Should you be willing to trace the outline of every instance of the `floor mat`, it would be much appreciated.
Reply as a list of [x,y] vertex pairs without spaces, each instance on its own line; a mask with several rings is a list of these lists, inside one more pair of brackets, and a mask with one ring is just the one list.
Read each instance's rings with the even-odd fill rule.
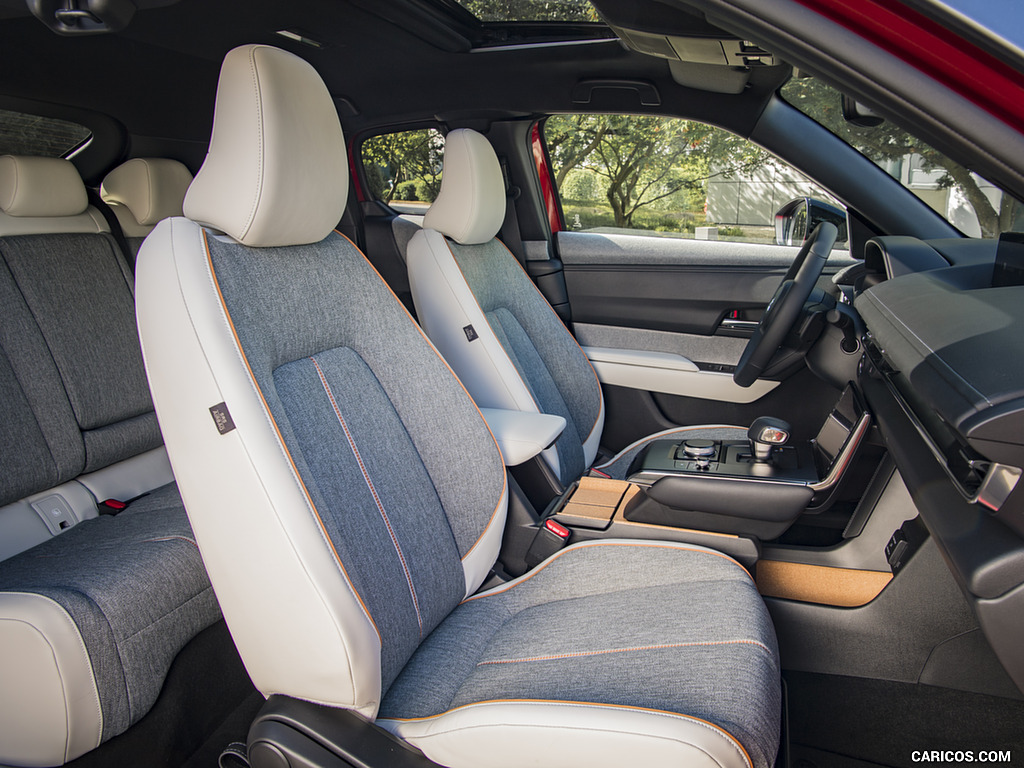
[[848,760],[894,768],[918,768],[922,763],[963,764],[982,762],[1008,763],[1024,761],[1024,705],[1022,701],[924,685],[807,673],[785,672],[788,691],[791,756],[791,768],[855,768]]

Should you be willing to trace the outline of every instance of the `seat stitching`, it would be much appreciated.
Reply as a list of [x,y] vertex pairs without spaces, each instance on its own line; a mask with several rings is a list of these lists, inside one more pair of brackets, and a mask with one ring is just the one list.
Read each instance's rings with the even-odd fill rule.
[[[556,707],[581,708],[598,707],[604,709],[646,713],[658,716],[684,720],[706,728],[725,739],[740,755],[748,766],[753,767],[753,762],[743,745],[731,734],[719,726],[695,716],[640,706],[609,704],[598,702],[581,702],[535,699],[493,699],[459,706],[438,715],[413,718],[386,718],[395,722],[421,722],[438,719],[454,712],[479,706],[513,704],[538,705],[547,705]],[[511,727],[506,722],[502,727]],[[580,730],[575,727],[568,730]]]
[[596,383],[599,400],[598,414],[588,434],[588,439],[597,425],[604,408],[602,389],[600,380],[591,362],[576,339],[566,326],[564,322],[530,276],[526,270],[504,242],[499,237],[493,239],[503,247],[526,278],[526,283],[533,288],[543,301],[543,303],[559,322],[577,348],[590,369]]
[[264,418],[277,437],[277,446],[282,456],[289,464],[297,486],[306,499],[309,510],[317,523],[322,540],[332,553],[340,573],[374,630],[379,642],[383,642],[380,631],[369,609],[350,578],[333,542],[328,535],[320,514],[287,446],[279,427],[246,356],[226,303],[217,278],[206,230],[200,227],[201,240],[206,254],[207,272],[211,286],[216,292],[222,317],[234,340],[234,350],[240,363],[244,366],[248,374],[253,393],[257,396],[262,404]]
[[509,584],[502,589],[472,596],[463,601],[463,604],[484,597],[491,597],[502,594],[519,585],[531,579],[556,560],[568,553],[584,548],[604,546],[630,546],[660,548],[688,551],[719,557],[735,564],[749,577],[749,572],[733,558],[721,553],[714,551],[664,543],[654,544],[644,543],[638,540],[637,542],[606,542],[598,541],[584,543],[577,547],[564,549],[558,552],[547,560],[536,567],[525,576]]
[[[549,723],[504,723],[499,725],[503,729],[541,729],[571,733],[580,733],[603,734],[616,733],[628,736],[637,736],[635,732],[622,729],[604,729],[584,726],[556,725]],[[407,736],[406,739],[415,746],[433,739],[459,733],[494,728],[496,724],[485,723],[447,728],[442,731]],[[644,740],[653,740],[685,745],[704,755],[720,768],[724,768],[723,762],[703,748],[691,741],[682,738],[652,734],[642,734]],[[698,721],[692,721],[694,725],[708,728],[710,727]],[[715,729],[711,729],[718,737],[723,735]],[[729,743],[735,749],[736,745]]]
[[182,535],[170,535],[166,536],[144,539],[142,543],[157,543],[178,540],[187,542],[198,548],[197,542],[193,539]]
[[[363,257],[366,264],[377,276],[427,344],[450,373],[465,394],[469,401],[480,417],[494,442],[495,448],[500,456],[500,450],[492,432],[475,401],[454,371],[427,336],[422,329],[379,272],[358,247],[342,232],[334,229],[334,232],[349,242],[359,255]],[[502,471],[502,490],[499,495],[499,499],[480,535],[469,550],[460,558],[463,563],[483,538],[495,520],[507,491],[507,472]]]
[[751,645],[761,648],[771,656],[771,650],[764,644],[756,640],[744,639],[733,640],[698,642],[687,642],[607,649],[592,651],[571,652],[541,656],[527,657],[516,659],[504,659],[490,660],[478,662],[477,666],[497,664],[508,664],[576,658],[620,653],[691,647],[705,647],[742,644]]
[[405,575],[411,596],[418,624],[420,637],[423,637],[423,624],[417,596],[411,573],[395,532],[350,431],[337,403],[333,392],[315,356],[311,356],[310,359],[315,367],[318,375],[360,469],[364,480],[371,493],[397,553]]

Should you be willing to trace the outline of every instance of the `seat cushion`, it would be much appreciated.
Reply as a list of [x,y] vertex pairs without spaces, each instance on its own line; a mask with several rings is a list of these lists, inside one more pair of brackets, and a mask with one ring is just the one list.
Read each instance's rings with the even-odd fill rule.
[[[0,564],[0,642],[4,647],[35,648],[47,645],[54,650],[47,656],[13,659],[8,653],[0,662],[0,761],[15,764],[60,764],[122,732],[142,717],[155,702],[173,658],[190,639],[219,619],[220,612],[176,488],[172,483],[136,501],[124,513],[85,521],[57,536]],[[25,714],[37,711],[60,716],[54,728]],[[35,706],[38,701],[61,706]]]
[[711,425],[699,425],[669,429],[645,437],[629,445],[609,460],[601,464],[597,464],[591,469],[591,473],[602,477],[623,480],[630,474],[629,470],[633,461],[648,445],[657,440],[690,439],[707,439],[728,441],[747,440],[747,428],[727,425]]
[[[643,765],[693,760],[710,753],[720,765],[771,767],[778,747],[781,708],[778,653],[771,621],[751,578],[741,566],[723,554],[690,545],[619,540],[581,544],[567,548],[516,581],[466,600],[425,642],[384,697],[378,722],[421,748],[432,759],[449,766],[531,764],[532,760],[561,765],[620,765],[635,761],[637,748],[644,750]],[[492,743],[484,752],[490,762],[481,762],[480,745]]]

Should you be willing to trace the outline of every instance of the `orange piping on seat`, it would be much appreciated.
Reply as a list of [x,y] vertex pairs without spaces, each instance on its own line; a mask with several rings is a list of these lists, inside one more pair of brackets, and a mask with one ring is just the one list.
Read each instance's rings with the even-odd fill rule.
[[330,537],[308,490],[288,449],[275,419],[252,371],[220,288],[213,264],[205,229],[201,229],[209,270],[220,302],[240,355],[245,365],[251,381],[263,405],[266,414],[277,435],[281,447],[290,464],[318,524],[341,570],[342,574],[360,605],[365,615],[370,621],[378,637],[378,641],[383,644],[380,632],[371,614],[361,596],[349,577],[346,569]]

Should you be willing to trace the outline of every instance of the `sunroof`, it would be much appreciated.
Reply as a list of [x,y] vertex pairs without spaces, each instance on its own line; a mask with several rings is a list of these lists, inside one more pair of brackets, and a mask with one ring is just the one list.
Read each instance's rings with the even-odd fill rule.
[[456,0],[456,2],[483,22],[599,22],[600,18],[589,0]]

